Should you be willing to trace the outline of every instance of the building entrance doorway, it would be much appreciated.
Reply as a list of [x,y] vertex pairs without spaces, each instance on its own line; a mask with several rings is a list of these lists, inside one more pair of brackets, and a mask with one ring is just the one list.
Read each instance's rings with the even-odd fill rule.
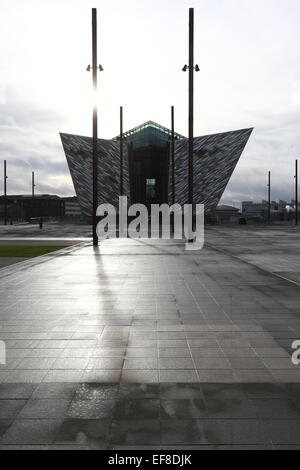
[[158,198],[158,193],[157,195],[158,190],[157,186],[157,182],[156,178],[146,178],[146,204],[151,204],[156,202]]

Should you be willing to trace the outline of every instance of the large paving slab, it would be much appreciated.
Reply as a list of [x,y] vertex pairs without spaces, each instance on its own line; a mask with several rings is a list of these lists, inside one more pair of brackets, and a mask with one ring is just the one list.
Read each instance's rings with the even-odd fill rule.
[[281,277],[295,282],[300,285],[300,226],[289,225],[287,226],[276,225],[264,226],[232,226],[220,227],[206,226],[206,239],[208,242],[208,246],[212,246],[239,259],[250,263],[258,267],[273,273]]
[[214,248],[212,237],[201,252],[185,252],[183,243],[141,240],[108,240],[97,249],[86,243],[2,269],[0,273],[0,295],[1,299],[0,338],[7,346],[7,363],[0,369],[0,448],[115,448],[271,448],[300,447],[300,367],[291,363],[291,343],[300,337],[300,291],[297,285]]

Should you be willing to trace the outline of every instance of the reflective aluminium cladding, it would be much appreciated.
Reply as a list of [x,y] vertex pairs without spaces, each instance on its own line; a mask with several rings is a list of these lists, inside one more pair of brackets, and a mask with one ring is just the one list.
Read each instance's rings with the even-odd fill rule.
[[[123,134],[123,143],[124,193],[128,198],[128,204],[139,202],[148,205],[154,203],[167,203],[172,204],[173,200],[172,168],[170,150],[171,130],[149,121]],[[254,128],[245,129],[194,138],[194,203],[205,203],[205,213],[207,214],[217,206]],[[92,215],[92,138],[61,133],[61,138],[74,186],[82,212],[86,215]],[[110,140],[98,139],[98,197],[99,203],[111,203],[118,209],[118,200],[120,188],[120,137],[118,136]],[[176,132],[175,137],[175,202],[182,205],[188,202],[188,139]]]
[[[92,138],[62,133],[60,135],[77,197],[82,213],[88,216],[92,216],[93,198],[93,193],[92,189],[93,179],[92,150]],[[118,208],[118,202],[120,183],[119,179],[120,169],[120,144],[110,140],[98,139],[98,204],[109,203]],[[124,195],[129,195],[128,156],[126,147],[125,145],[123,150],[124,186]]]
[[[194,203],[204,203],[206,214],[215,209],[224,192],[232,174],[247,143],[254,128],[233,131],[194,138]],[[182,205],[188,203],[188,139],[175,142],[175,202]],[[172,203],[172,180],[171,161],[169,167],[169,203]]]
[[[124,142],[129,145],[132,143],[134,149],[139,148],[146,147],[151,145],[162,146],[171,141],[171,130],[156,123],[152,121],[147,121],[147,122],[136,127],[124,133],[123,136]],[[180,140],[185,139],[185,137],[177,133],[174,133],[175,139]],[[117,136],[112,140],[119,140],[121,136]]]

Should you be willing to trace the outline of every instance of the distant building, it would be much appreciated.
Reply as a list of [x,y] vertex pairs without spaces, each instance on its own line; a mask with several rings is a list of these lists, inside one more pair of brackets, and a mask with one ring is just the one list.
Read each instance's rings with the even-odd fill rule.
[[[266,220],[268,216],[268,201],[263,200],[260,203],[251,201],[246,201],[242,202],[242,215],[251,220],[251,219],[262,220]],[[289,214],[293,209],[295,205],[295,201],[288,203],[287,201],[279,200],[279,202],[271,201],[270,207],[272,219],[280,221],[289,219]]]
[[242,202],[242,214],[247,217],[257,218],[261,218],[262,216],[262,212],[264,211],[268,211],[268,203],[267,201],[263,201],[259,203],[255,203],[252,201],[244,201],[246,202]]
[[225,205],[219,205],[212,213],[208,220],[206,221],[213,223],[224,223],[237,222],[240,216],[240,210],[237,208],[233,206]]
[[239,215],[240,211],[239,209],[233,206],[225,205],[218,205],[216,209],[213,214],[214,216],[225,217],[234,217]]
[[81,210],[76,196],[72,196],[74,197],[63,197],[62,200],[64,201],[65,211],[65,216],[67,217],[71,216],[72,217],[77,216],[75,217],[81,216],[83,215]]
[[[29,220],[30,218],[43,217],[60,217],[65,215],[65,203],[59,196],[46,194],[42,195],[36,195],[33,199],[31,195],[10,195],[6,197],[7,213],[7,220]],[[0,196],[0,219],[4,219],[5,204],[5,200],[4,196]]]

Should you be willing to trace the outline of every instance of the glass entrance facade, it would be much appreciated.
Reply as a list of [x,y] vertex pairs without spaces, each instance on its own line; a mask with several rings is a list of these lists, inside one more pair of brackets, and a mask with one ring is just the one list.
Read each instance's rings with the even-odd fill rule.
[[[171,130],[153,122],[149,121],[139,126],[130,130],[123,134],[124,143],[128,146],[129,162],[131,176],[132,180],[131,191],[131,199],[132,203],[142,203],[147,205],[155,203],[162,203],[168,201],[168,162],[169,154],[168,147],[171,140]],[[185,137],[175,132],[175,140],[183,140]],[[118,141],[121,138],[118,136],[112,140]]]

